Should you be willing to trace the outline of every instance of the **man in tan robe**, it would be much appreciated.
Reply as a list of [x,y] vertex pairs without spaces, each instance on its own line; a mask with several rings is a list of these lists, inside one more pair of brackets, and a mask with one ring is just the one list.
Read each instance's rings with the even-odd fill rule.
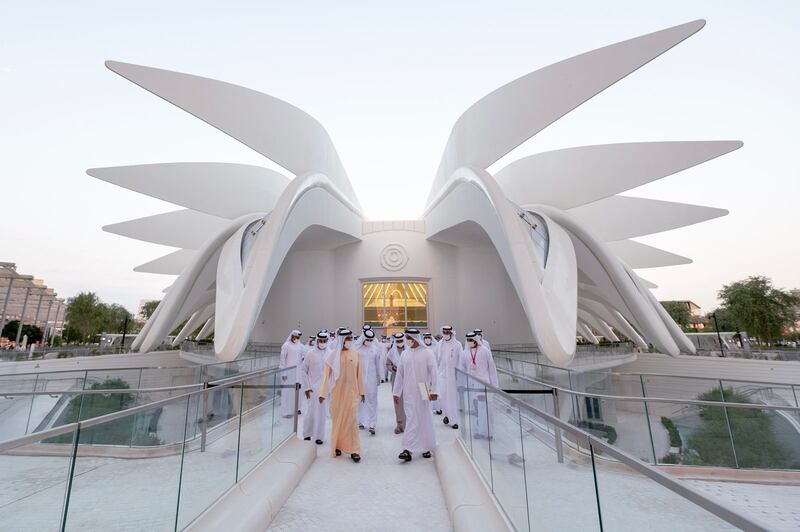
[[330,392],[330,414],[332,419],[331,444],[332,456],[340,456],[342,452],[349,453],[354,462],[360,462],[360,440],[357,425],[357,409],[359,401],[365,401],[365,395],[362,371],[358,352],[352,348],[353,336],[351,330],[344,330],[338,333],[336,347],[329,354],[326,360],[326,366],[324,379],[319,395],[319,402],[322,403]]

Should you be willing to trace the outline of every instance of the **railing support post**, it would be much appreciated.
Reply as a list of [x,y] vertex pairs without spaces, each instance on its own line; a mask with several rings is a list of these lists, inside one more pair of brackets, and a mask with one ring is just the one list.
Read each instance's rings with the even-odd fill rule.
[[300,387],[299,383],[294,383],[294,401],[293,424],[293,430],[296,435],[298,428],[298,422],[299,400]]
[[[727,428],[731,444],[733,457],[735,466],[738,470],[739,465],[735,447],[735,441],[733,436],[728,413],[726,406],[723,406],[723,409]],[[721,379],[718,380],[722,402],[725,403],[725,399],[724,395],[723,384]]]
[[[649,411],[646,399],[645,401],[643,401],[648,430],[648,434],[649,434],[654,465],[658,465],[658,458],[656,455],[653,436],[652,432],[652,428],[649,416]],[[640,381],[643,399],[646,395],[645,385],[643,380],[643,376],[640,375]]]
[[[558,463],[563,463],[564,460],[563,455],[563,449],[562,432],[560,427],[554,425],[555,449],[556,447],[557,459]],[[553,394],[554,408],[554,416],[560,420],[560,410],[558,390],[554,388],[552,390]]]
[[201,440],[200,451],[205,453],[206,447],[208,419],[208,381],[203,381],[202,404],[202,416],[200,421],[201,427]]

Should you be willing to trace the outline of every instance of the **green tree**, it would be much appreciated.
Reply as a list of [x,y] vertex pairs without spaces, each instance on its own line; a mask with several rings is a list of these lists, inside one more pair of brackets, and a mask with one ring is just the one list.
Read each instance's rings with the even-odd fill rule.
[[706,314],[707,323],[710,330],[717,331],[714,316],[716,314],[716,323],[718,323],[720,332],[730,332],[738,330],[737,326],[732,317],[730,310],[724,307],[720,307]]
[[144,321],[148,320],[152,315],[155,311],[157,307],[160,303],[160,300],[150,300],[143,304],[139,313],[139,317]]
[[725,285],[717,294],[722,303],[722,307],[729,311],[733,322],[739,330],[747,331],[751,336],[755,336],[770,343],[776,338],[781,338],[785,326],[794,325],[797,317],[797,307],[800,302],[800,297],[790,292],[773,287],[772,282],[769,278],[761,276],[751,276],[744,280]]
[[104,332],[121,332],[125,318],[132,322],[132,314],[119,304],[107,304],[101,301],[94,292],[83,292],[69,299],[67,303],[66,320],[69,324],[66,333],[68,341],[74,339],[78,341],[94,341],[97,334]]
[[661,304],[677,324],[683,328],[687,328],[690,324],[691,320],[691,315],[688,307],[684,302],[676,301],[662,301]]
[[[43,338],[43,332],[40,327],[30,324],[24,324],[22,327],[22,333],[20,336],[20,341],[24,335],[27,335],[29,345],[39,341]],[[19,326],[19,320],[14,320],[7,323],[3,329],[0,336],[8,338],[10,340],[15,340]]]

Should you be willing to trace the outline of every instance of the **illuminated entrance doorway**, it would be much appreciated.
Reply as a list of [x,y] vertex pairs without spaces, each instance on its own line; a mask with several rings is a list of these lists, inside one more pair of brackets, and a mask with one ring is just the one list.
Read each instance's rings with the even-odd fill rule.
[[362,286],[363,322],[376,328],[385,329],[385,334],[391,334],[395,332],[402,332],[405,327],[428,328],[428,286],[426,282],[411,281],[407,282],[398,281],[396,282],[365,282]]

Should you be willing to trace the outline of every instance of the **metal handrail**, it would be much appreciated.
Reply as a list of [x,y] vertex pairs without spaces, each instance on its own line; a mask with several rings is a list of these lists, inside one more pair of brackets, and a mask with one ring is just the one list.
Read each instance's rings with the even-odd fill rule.
[[[34,375],[50,375],[60,373],[91,372],[114,371],[148,370],[171,369],[192,369],[200,367],[206,367],[224,364],[231,364],[237,362],[266,358],[266,356],[253,357],[242,358],[227,362],[215,362],[204,364],[198,364],[183,366],[150,366],[118,367],[82,368],[75,369],[44,371],[38,372],[10,373],[0,374],[0,378]],[[277,356],[277,354],[267,356]],[[178,352],[178,350],[173,351]]]
[[619,461],[647,477],[736,527],[747,530],[768,531],[769,529],[766,525],[748,516],[743,515],[725,504],[711,499],[689,485],[681,482],[619,449],[606,443],[592,435],[539,409],[488,383],[467,373],[460,369],[455,370],[460,373],[484,386],[486,390],[499,395],[511,403],[541,418],[573,436],[578,443],[583,442],[587,447],[598,448],[607,453]]
[[682,404],[702,406],[725,407],[767,410],[786,410],[800,412],[800,407],[789,406],[766,405],[747,403],[740,403],[720,401],[713,401],[671,398],[666,398],[646,396],[620,396],[595,393],[581,392],[519,374],[502,368],[497,368],[498,372],[506,374],[529,381],[535,384],[558,390],[568,394],[584,397],[596,398],[627,402],[644,402],[678,404]]
[[296,365],[285,368],[274,367],[254,371],[246,374],[207,382],[214,388],[208,388],[204,385],[199,389],[142,405],[65,425],[39,432],[32,433],[28,435],[0,442],[0,453],[14,448],[75,430],[80,430],[153,409],[190,396],[205,393],[211,390],[230,387],[255,377],[296,369]]
[[[751,384],[763,384],[773,386],[785,386],[790,388],[793,386],[798,386],[798,384],[782,382],[774,382],[726,378],[704,377],[700,377],[680,375],[674,375],[654,373],[646,373],[624,372],[611,371],[611,374],[618,375],[663,377],[672,378],[698,380],[707,380],[744,383]],[[567,368],[561,368],[528,360],[501,355],[505,351],[500,351],[496,356],[511,360],[544,367],[557,369],[569,372],[574,372],[574,370]]]
[[0,397],[8,398],[14,396],[32,396],[47,395],[51,396],[58,395],[78,395],[85,394],[89,395],[93,394],[110,395],[124,393],[164,392],[169,391],[193,388],[202,388],[203,383],[194,384],[179,385],[168,387],[140,388],[117,388],[95,389],[54,390],[48,391],[24,392],[0,392]]

